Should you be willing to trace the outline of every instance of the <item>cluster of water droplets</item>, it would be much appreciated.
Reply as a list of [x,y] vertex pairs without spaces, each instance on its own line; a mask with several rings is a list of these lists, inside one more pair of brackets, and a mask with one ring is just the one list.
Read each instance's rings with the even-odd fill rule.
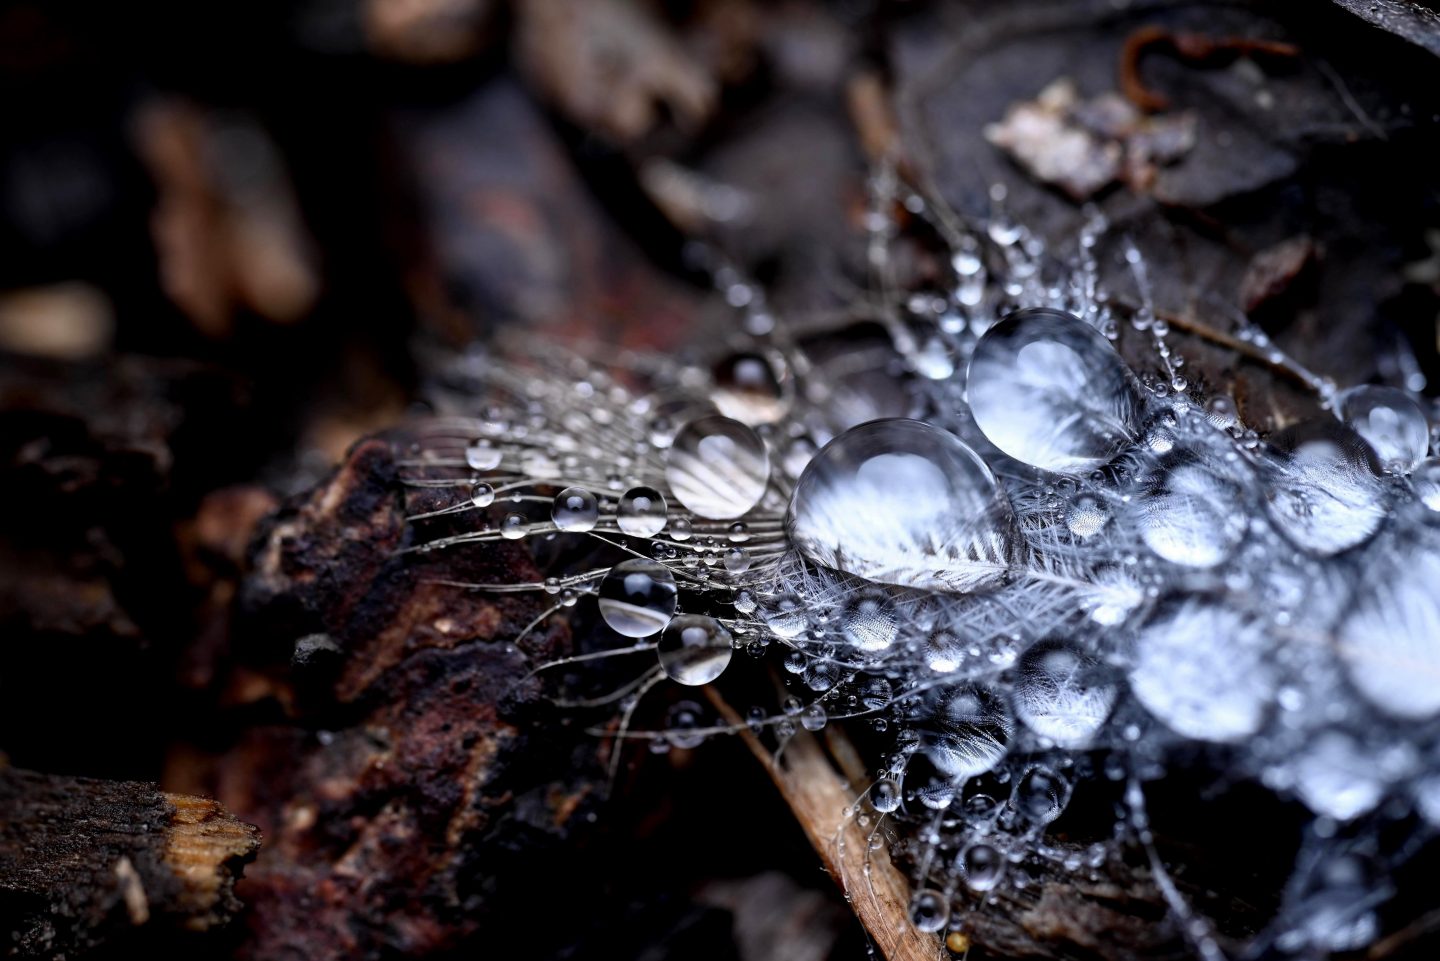
[[[927,220],[951,252],[949,284],[905,296],[874,319],[886,336],[886,361],[863,378],[818,356],[769,311],[760,290],[721,268],[716,284],[746,320],[716,360],[621,354],[609,365],[527,349],[474,352],[457,364],[448,407],[404,463],[406,484],[431,499],[414,515],[416,552],[501,540],[581,539],[604,559],[529,585],[455,583],[459,589],[541,591],[553,598],[539,622],[586,599],[616,641],[562,662],[653,651],[653,666],[611,698],[627,721],[658,681],[697,687],[773,663],[791,691],[777,708],[753,707],[742,726],[783,739],[840,720],[865,725],[886,744],[855,812],[914,869],[913,923],[927,931],[963,931],[967,913],[1052,871],[1099,875],[1123,844],[1148,844],[1143,785],[1199,745],[1226,745],[1230,777],[1250,779],[1314,812],[1309,838],[1266,945],[1290,953],[1349,949],[1375,931],[1375,878],[1387,869],[1378,831],[1400,816],[1440,830],[1440,462],[1432,457],[1432,407],[1409,391],[1363,384],[1338,393],[1279,353],[1257,329],[1241,331],[1262,359],[1313,381],[1324,411],[1264,440],[1242,422],[1231,397],[1201,395],[1150,302],[1143,260],[1128,242],[1121,253],[1139,301],[1126,307],[1103,292],[1094,252],[1106,226],[1092,219],[1072,255],[1059,260],[1000,208],[985,225],[966,225],[930,200],[899,190],[904,209]],[[1126,813],[1114,839],[1086,845],[1056,843],[1047,832],[1076,794],[1107,784],[1119,786]],[[735,729],[695,701],[681,700],[660,731],[621,731],[667,750]],[[1160,882],[1197,954],[1219,958],[1222,948],[1162,876]],[[1133,371],[1113,346],[1123,325],[1149,343],[1157,370]],[[883,277],[894,226],[878,203],[872,213],[871,264]],[[898,357],[905,372],[873,385]]]

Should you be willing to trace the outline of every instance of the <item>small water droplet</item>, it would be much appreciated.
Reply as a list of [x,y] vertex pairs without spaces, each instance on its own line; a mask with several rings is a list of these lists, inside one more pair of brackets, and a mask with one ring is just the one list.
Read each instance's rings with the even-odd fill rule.
[[472,504],[478,508],[484,508],[489,506],[494,502],[495,494],[491,485],[484,482],[477,482],[471,489],[470,495]]
[[886,596],[877,592],[862,594],[846,607],[840,618],[840,628],[845,639],[861,650],[875,652],[886,650],[895,640],[899,627],[895,614]]
[[516,513],[509,513],[502,520],[499,527],[502,538],[516,540],[526,536],[526,519],[523,515]]
[[617,509],[616,522],[621,532],[640,537],[652,537],[663,529],[667,520],[667,506],[663,495],[653,488],[641,486],[631,488],[621,497]]
[[931,890],[922,890],[914,895],[911,901],[910,910],[911,919],[917,929],[924,932],[934,932],[942,930],[948,922],[950,909],[948,901],[941,893]]
[[898,809],[901,800],[900,789],[894,780],[882,779],[874,783],[870,790],[870,801],[875,810],[882,813],[891,813]]
[[994,889],[1005,875],[1006,859],[994,846],[982,842],[969,845],[960,854],[957,860],[957,865],[966,884],[972,890],[978,892],[987,892]]
[[465,459],[467,464],[472,470],[481,471],[489,471],[498,467],[502,459],[502,454],[501,450],[484,441],[478,441],[465,449]]
[[807,706],[801,713],[801,724],[807,731],[816,732],[822,730],[826,725],[828,718],[825,708],[820,703],[816,702]]
[[759,353],[735,353],[721,360],[712,370],[714,388],[710,397],[720,413],[743,423],[753,425],[774,423],[784,417],[788,407],[784,385],[788,378],[788,371],[779,356],[771,358]]
[[696,686],[707,684],[719,677],[729,664],[733,653],[733,637],[716,619],[707,616],[686,614],[675,617],[664,629],[657,646],[657,655],[661,666],[671,679],[682,684]]
[[1241,485],[1223,474],[1219,463],[1206,461],[1190,453],[1180,453],[1162,460],[1148,489],[1135,499],[1136,524],[1142,540],[1160,558],[1182,566],[1203,569],[1215,567],[1230,557],[1249,529],[1246,502]]
[[576,487],[569,487],[560,492],[553,500],[551,512],[552,520],[560,530],[568,532],[586,532],[592,530],[597,525],[599,516],[598,502],[594,494],[584,488]]
[[1038,765],[1031,768],[1016,782],[1012,794],[1012,803],[1017,811],[1037,824],[1047,824],[1058,818],[1068,802],[1071,786],[1067,780],[1048,768]]
[[752,564],[752,557],[747,549],[740,547],[732,547],[724,553],[724,565],[727,571],[733,574],[741,574],[747,572]]

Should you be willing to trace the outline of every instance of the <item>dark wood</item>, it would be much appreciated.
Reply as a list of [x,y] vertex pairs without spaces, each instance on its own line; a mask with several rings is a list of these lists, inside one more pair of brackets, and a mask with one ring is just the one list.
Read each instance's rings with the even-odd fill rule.
[[5,956],[25,958],[64,957],[82,952],[131,929],[155,927],[205,931],[231,921],[240,905],[234,893],[234,883],[259,846],[259,830],[229,815],[217,802],[205,798],[161,792],[154,784],[56,776],[7,767],[0,770],[0,929],[9,933]]

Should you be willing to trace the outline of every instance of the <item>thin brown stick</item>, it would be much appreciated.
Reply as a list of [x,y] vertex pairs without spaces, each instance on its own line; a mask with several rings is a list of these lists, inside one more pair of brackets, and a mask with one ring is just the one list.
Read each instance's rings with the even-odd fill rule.
[[853,794],[814,736],[802,730],[789,740],[781,756],[776,759],[755,734],[744,727],[741,717],[712,689],[706,689],[710,699],[726,722],[741,728],[746,745],[766,769],[829,872],[887,961],[935,961],[946,956],[938,939],[918,931],[909,920],[909,886],[884,849],[870,851],[868,835],[856,818],[845,813],[853,804]]

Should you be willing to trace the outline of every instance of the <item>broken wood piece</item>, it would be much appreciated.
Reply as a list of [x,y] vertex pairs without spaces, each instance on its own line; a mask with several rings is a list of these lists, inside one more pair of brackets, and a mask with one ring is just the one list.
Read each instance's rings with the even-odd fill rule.
[[0,930],[8,932],[11,956],[38,958],[71,956],[139,926],[152,925],[173,930],[204,931],[228,922],[241,906],[232,889],[244,865],[259,847],[259,830],[230,816],[216,801],[160,791],[154,784],[60,776],[0,767]]

